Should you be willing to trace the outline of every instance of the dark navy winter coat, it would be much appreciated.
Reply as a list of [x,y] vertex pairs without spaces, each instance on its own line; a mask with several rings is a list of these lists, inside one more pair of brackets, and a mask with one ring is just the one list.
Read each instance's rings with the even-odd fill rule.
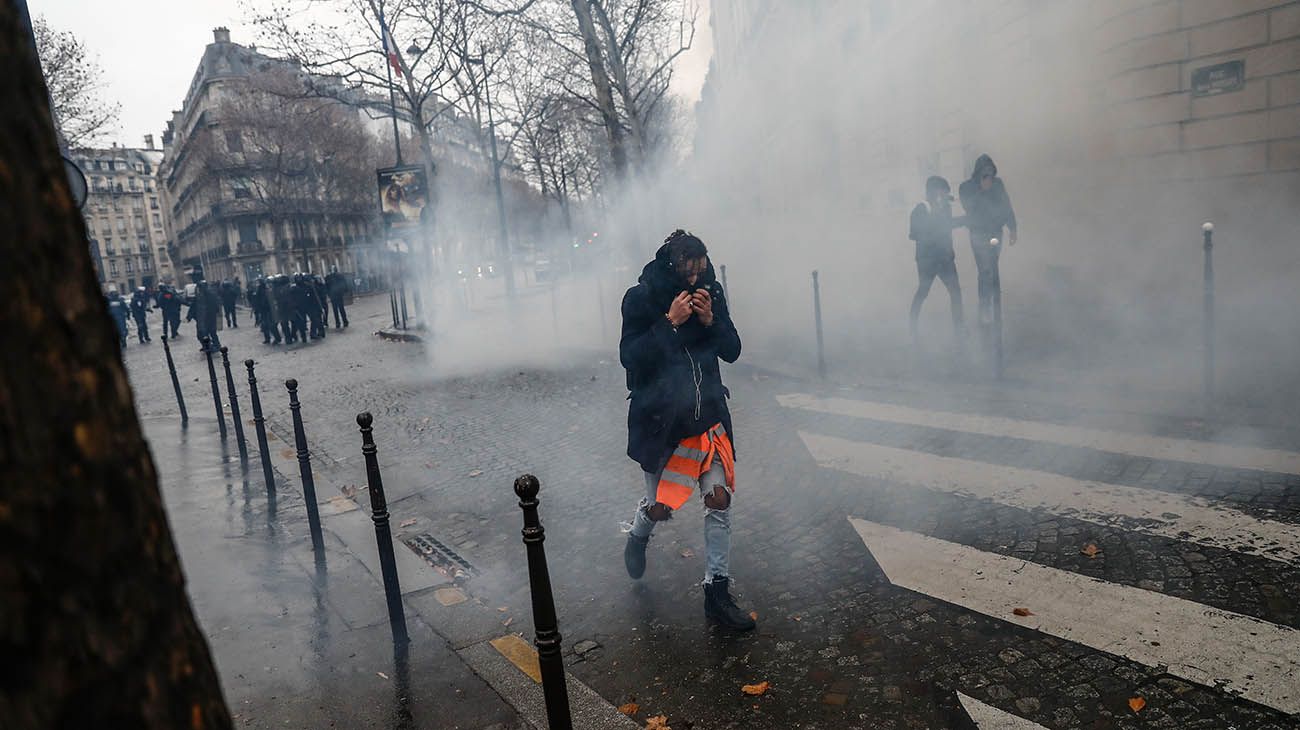
[[700,434],[721,421],[734,446],[735,436],[726,400],[730,395],[721,379],[718,359],[734,363],[741,353],[741,342],[711,263],[696,281],[695,289],[707,289],[712,299],[713,325],[706,328],[694,315],[675,330],[665,316],[673,299],[687,287],[671,268],[667,244],[659,249],[654,260],[645,266],[637,284],[626,292],[622,304],[622,332],[620,342],[620,361],[626,370],[630,401],[628,416],[628,456],[639,463],[645,471],[655,472],[662,468],[679,440]]

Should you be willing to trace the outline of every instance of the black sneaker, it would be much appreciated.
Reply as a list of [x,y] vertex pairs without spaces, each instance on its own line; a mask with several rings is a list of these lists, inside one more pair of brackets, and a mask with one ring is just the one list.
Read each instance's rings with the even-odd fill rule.
[[738,631],[749,631],[756,628],[756,621],[739,608],[729,594],[729,578],[716,576],[711,583],[704,586],[705,596],[705,613],[707,617],[716,621],[721,625],[727,628]]
[[630,577],[634,579],[639,579],[643,576],[646,566],[646,547],[650,536],[638,537],[629,532],[624,552],[625,567]]

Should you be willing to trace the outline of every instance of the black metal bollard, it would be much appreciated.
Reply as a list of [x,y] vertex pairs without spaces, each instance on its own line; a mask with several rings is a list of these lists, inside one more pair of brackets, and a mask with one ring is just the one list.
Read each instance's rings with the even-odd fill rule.
[[822,313],[820,297],[819,274],[815,269],[812,273],[814,300],[814,308],[817,344],[818,368],[819,376],[825,379],[826,373],[826,365],[824,351],[824,344],[822,320]]
[[392,314],[393,329],[397,329],[399,325],[398,318],[398,313],[396,295],[396,290],[390,290],[390,306]]
[[725,264],[720,266],[721,280],[724,295],[729,299],[729,290],[727,282],[727,268]]
[[1214,331],[1215,327],[1214,295],[1213,244],[1214,224],[1206,221],[1203,225],[1204,273],[1203,329],[1204,351],[1203,377],[1205,405],[1208,410],[1213,399],[1214,387],[1215,353]]
[[250,389],[250,398],[261,461],[268,494],[275,492],[275,479],[269,453],[269,449],[265,426],[256,379],[254,371],[255,363],[253,359],[247,359],[244,363],[248,373],[248,381]]
[[220,349],[226,381],[227,389],[237,444],[240,454],[241,460],[246,461],[248,457],[247,447],[243,430],[240,413],[228,356],[228,347],[222,345]]
[[225,439],[227,435],[227,431],[224,419],[224,414],[221,402],[220,392],[212,359],[212,348],[210,347],[211,341],[209,337],[206,336],[200,339],[203,346],[203,350],[210,376],[210,381],[215,410],[221,438]]
[[401,645],[409,641],[396,566],[390,521],[377,458],[377,449],[373,439],[373,416],[368,412],[363,412],[356,417],[362,437],[362,451],[365,461],[372,512],[392,634],[395,643]]
[[182,426],[186,425],[188,421],[187,411],[180,386],[177,373],[171,353],[168,341],[169,339],[164,329],[162,336],[162,341],[171,379],[181,416]]
[[523,541],[526,547],[534,623],[537,632],[535,643],[537,647],[549,728],[553,730],[571,730],[572,724],[561,650],[561,640],[544,548],[545,533],[539,518],[537,496],[541,487],[536,476],[525,474],[515,480],[514,491],[520,499],[519,503],[524,515]]
[[301,406],[297,396],[298,382],[294,379],[288,379],[285,383],[290,399],[290,407],[294,426],[295,440],[304,496],[313,546],[318,555],[323,555],[323,540],[309,452],[301,415]]

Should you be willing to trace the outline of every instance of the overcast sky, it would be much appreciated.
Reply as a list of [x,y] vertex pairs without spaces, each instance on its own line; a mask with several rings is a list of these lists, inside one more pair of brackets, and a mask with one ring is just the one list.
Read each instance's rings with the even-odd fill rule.
[[[180,108],[205,46],[212,41],[212,28],[219,26],[230,27],[233,41],[245,44],[255,42],[255,32],[242,22],[244,15],[236,0],[28,0],[32,15],[44,15],[55,29],[73,31],[98,58],[106,78],[105,96],[122,104],[119,129],[110,139],[126,146],[142,146],[144,134],[153,134],[157,143],[173,109]],[[695,100],[703,83],[711,53],[711,33],[707,25],[707,0],[701,0],[703,21],[697,33],[695,47],[681,59],[674,85],[678,93]]]

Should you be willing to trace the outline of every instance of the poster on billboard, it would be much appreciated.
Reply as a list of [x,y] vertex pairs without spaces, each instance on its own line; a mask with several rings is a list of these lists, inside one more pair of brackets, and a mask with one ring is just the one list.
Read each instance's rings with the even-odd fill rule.
[[414,226],[420,223],[429,200],[427,180],[425,169],[418,164],[377,169],[377,176],[381,215],[385,223],[391,226]]

